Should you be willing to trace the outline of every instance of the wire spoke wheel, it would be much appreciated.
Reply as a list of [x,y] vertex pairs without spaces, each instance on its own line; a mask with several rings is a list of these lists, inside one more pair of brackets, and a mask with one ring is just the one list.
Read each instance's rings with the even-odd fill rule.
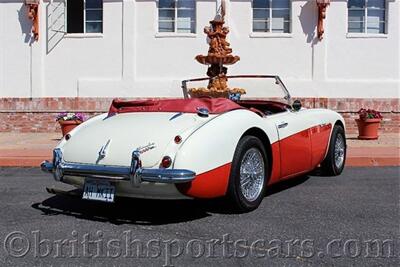
[[337,168],[341,168],[344,162],[345,150],[345,143],[342,135],[340,134],[338,134],[335,142],[334,151],[334,155],[335,165]]
[[252,148],[247,150],[242,159],[240,166],[240,188],[242,193],[246,200],[251,202],[258,198],[262,190],[264,185],[265,169],[263,157],[260,151],[256,148]]
[[268,157],[264,145],[259,138],[250,135],[242,137],[239,141],[234,154],[232,162],[228,188],[226,197],[230,204],[231,204],[229,208],[233,208],[233,210],[241,212],[248,212],[257,208],[261,203],[264,197],[265,188],[268,183],[268,177],[265,175],[268,174]]
[[345,166],[346,156],[346,142],[344,128],[340,125],[335,125],[333,128],[330,141],[329,140],[329,145],[327,153],[325,158],[321,164],[321,169],[323,173],[327,176],[336,176],[342,173]]

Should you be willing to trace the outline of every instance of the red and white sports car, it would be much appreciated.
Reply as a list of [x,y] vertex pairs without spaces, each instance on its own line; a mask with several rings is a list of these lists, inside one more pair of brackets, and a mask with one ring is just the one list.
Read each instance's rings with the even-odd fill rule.
[[[184,98],[178,99],[129,101],[113,100],[109,112],[92,118],[79,126],[63,138],[54,151],[53,161],[41,163],[42,170],[52,173],[57,181],[73,185],[83,190],[82,198],[112,202],[116,196],[164,199],[189,198],[210,198],[225,197],[238,211],[248,211],[256,208],[262,201],[266,187],[274,183],[309,172],[320,166],[327,175],[339,175],[344,168],[346,153],[346,145],[344,119],[336,112],[325,109],[303,109],[299,101],[291,102],[289,93],[279,77],[267,75],[263,76],[229,76],[230,81],[238,77],[242,81],[249,80],[243,78],[262,78],[271,82],[271,87],[262,88],[268,94],[263,96],[264,101],[245,98],[234,101],[223,98],[188,98],[186,83],[208,80],[208,78],[183,81]],[[278,88],[284,102],[276,101],[277,96],[271,94],[273,85]],[[250,91],[252,84],[248,81],[246,90]],[[264,100],[271,96],[273,100]]]

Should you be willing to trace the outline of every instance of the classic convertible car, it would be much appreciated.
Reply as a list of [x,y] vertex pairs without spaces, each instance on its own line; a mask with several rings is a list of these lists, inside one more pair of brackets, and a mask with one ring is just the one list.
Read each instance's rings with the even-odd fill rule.
[[55,149],[52,162],[43,162],[41,166],[42,170],[53,173],[55,180],[75,186],[83,190],[82,198],[110,202],[114,202],[114,196],[165,199],[188,198],[213,198],[224,197],[233,208],[239,211],[249,211],[258,207],[263,198],[266,187],[274,183],[312,171],[318,167],[327,175],[339,175],[344,167],[346,155],[346,143],[343,118],[336,112],[325,109],[310,109],[302,108],[298,100],[291,102],[289,93],[279,76],[231,76],[227,78],[260,78],[272,80],[274,85],[280,88],[284,102],[273,100],[255,100],[248,97],[235,101],[225,98],[189,98],[187,91],[187,83],[209,79],[195,79],[183,81],[184,98],[159,100],[155,99],[128,101],[114,99],[108,113],[96,116],[85,122],[66,135]]

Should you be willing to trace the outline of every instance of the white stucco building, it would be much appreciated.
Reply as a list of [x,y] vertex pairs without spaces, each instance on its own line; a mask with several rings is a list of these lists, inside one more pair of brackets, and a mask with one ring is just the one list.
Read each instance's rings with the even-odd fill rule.
[[[35,42],[31,34],[32,22],[28,19],[26,7],[21,0],[0,0],[0,98],[7,99],[58,97],[62,98],[91,97],[169,97],[180,96],[180,79],[205,76],[206,67],[197,63],[193,58],[198,54],[206,54],[208,47],[203,29],[214,16],[217,8],[217,1],[211,0],[55,0],[39,0],[39,39]],[[399,99],[400,84],[400,0],[331,0],[324,23],[325,32],[321,41],[317,37],[318,8],[315,0],[226,0],[227,12],[226,23],[230,28],[229,40],[234,54],[241,57],[240,61],[228,69],[229,74],[279,74],[285,81],[293,96],[335,99]],[[398,103],[392,102],[390,111],[398,112]]]
[[[176,0],[184,7],[193,2],[193,14],[184,13],[180,23],[185,26],[185,18],[193,19],[192,29],[165,33],[171,25],[165,24],[167,28],[162,29],[158,21],[169,16],[159,17],[160,4],[168,7],[170,1],[90,0],[41,1],[39,8],[39,41],[33,43],[31,39],[31,22],[27,19],[26,8],[21,1],[0,0],[0,97],[36,97],[59,96],[63,97],[110,96],[175,96],[179,91],[179,81],[184,78],[203,76],[207,68],[194,61],[194,55],[207,52],[206,38],[203,29],[216,13],[216,1],[204,1]],[[362,16],[360,20],[367,20],[371,28],[380,18],[383,31],[356,32],[349,30],[351,15],[347,1],[332,1],[327,10],[327,17],[324,22],[325,30],[324,39],[319,42],[316,36],[316,27],[318,15],[316,1],[298,1],[272,0],[279,7],[285,7],[285,2],[289,3],[289,16],[279,15],[275,18],[279,29],[279,18],[288,18],[285,32],[260,32],[253,24],[253,19],[262,18],[262,14],[253,13],[252,4],[262,6],[264,1],[227,1],[227,23],[231,31],[229,37],[234,53],[241,56],[241,61],[229,69],[230,74],[250,73],[255,74],[279,74],[287,83],[293,94],[299,96],[340,97],[398,97],[400,70],[400,5],[398,0],[349,0],[360,7],[366,5],[358,2],[371,2],[371,8],[383,8],[383,17],[376,12]],[[101,15],[93,14],[100,23],[87,33],[68,33],[68,31],[79,31],[71,20],[80,20],[79,16],[68,14],[67,2],[97,2]],[[90,16],[89,10],[83,12],[87,21]],[[69,12],[78,12],[79,6]]]

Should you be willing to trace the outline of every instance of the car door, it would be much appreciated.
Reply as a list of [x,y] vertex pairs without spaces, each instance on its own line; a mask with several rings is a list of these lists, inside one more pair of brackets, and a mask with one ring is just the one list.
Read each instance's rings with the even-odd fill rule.
[[319,163],[321,163],[324,158],[327,151],[331,132],[333,127],[331,122],[326,118],[322,112],[317,110],[313,110],[313,118],[317,119],[316,125],[311,128],[311,136],[312,158],[312,166],[313,168],[317,167]]
[[278,132],[279,140],[281,168],[281,178],[288,177],[310,170],[312,166],[311,128],[315,125],[316,121],[313,117],[308,115],[307,110],[303,109],[296,112],[290,111],[274,115],[274,120],[277,131]]

